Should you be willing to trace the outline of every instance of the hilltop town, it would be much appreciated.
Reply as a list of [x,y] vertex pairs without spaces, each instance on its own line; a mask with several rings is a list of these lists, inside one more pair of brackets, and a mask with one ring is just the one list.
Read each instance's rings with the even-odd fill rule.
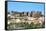
[[[29,28],[29,26],[30,26],[30,28],[32,27],[30,25],[32,24],[35,24],[36,25],[36,24],[40,24],[40,25],[38,25],[36,28],[39,28],[42,27],[45,21],[44,20],[45,19],[45,16],[44,15],[42,15],[42,13],[40,11],[31,11],[31,12],[16,12],[16,11],[12,11],[11,15],[10,12],[8,12],[8,16],[7,16],[8,21],[7,21],[8,27],[7,27],[8,29],[24,29],[26,27],[26,28]],[[23,26],[24,28],[22,28]],[[17,25],[17,24],[19,24]],[[25,25],[25,24],[27,24]],[[34,25],[33,26],[34,27]],[[28,25],[29,25],[29,26]],[[19,27],[19,28],[18,28]]]

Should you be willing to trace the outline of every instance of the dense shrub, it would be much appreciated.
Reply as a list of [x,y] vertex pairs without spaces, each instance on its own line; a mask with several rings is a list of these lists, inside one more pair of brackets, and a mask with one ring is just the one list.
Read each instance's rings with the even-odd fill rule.
[[39,22],[38,24],[35,24],[33,22],[31,24],[25,23],[25,22],[23,23],[23,22],[21,23],[10,24],[9,27],[10,28],[10,26],[12,26],[11,28],[13,28],[14,26],[11,25],[15,25],[15,27],[24,27],[24,29],[35,29],[35,28],[44,28],[46,26],[43,24],[42,26]]

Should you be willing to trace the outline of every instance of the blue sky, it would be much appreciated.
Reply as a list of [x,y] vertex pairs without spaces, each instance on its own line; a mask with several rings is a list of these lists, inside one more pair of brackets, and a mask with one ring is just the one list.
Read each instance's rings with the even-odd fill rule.
[[22,12],[26,12],[37,11],[41,11],[43,15],[44,13],[44,4],[40,4],[34,3],[29,3],[17,2],[8,2],[8,11],[15,11]]
[[17,1],[15,0],[6,0],[9,1]]

